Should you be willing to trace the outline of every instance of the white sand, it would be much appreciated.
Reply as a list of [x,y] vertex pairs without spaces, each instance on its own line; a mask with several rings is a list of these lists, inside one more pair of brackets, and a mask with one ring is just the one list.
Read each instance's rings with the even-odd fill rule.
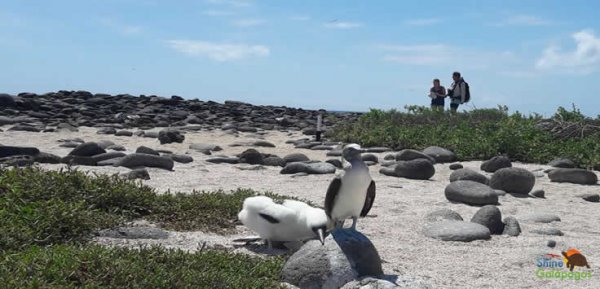
[[[570,184],[551,183],[546,176],[537,178],[534,189],[544,189],[547,199],[516,198],[509,195],[500,197],[502,216],[520,216],[533,212],[545,212],[560,215],[562,222],[546,225],[521,222],[522,233],[519,237],[494,236],[489,241],[459,242],[444,242],[428,238],[421,233],[426,213],[436,209],[449,208],[458,212],[468,221],[479,208],[460,204],[452,204],[445,199],[444,190],[451,172],[446,164],[436,164],[436,175],[427,181],[410,180],[379,175],[379,165],[371,167],[371,174],[377,184],[377,196],[369,217],[359,220],[358,229],[372,239],[384,262],[385,274],[409,275],[423,280],[438,288],[600,288],[600,276],[595,276],[600,262],[600,204],[587,202],[576,196],[583,193],[600,193],[600,186],[586,186]],[[168,149],[178,153],[188,153],[195,158],[191,164],[176,164],[173,172],[149,168],[151,179],[143,182],[159,191],[181,191],[247,188],[295,196],[322,204],[329,183],[334,175],[314,175],[303,177],[294,177],[279,174],[280,168],[268,167],[260,171],[242,170],[235,168],[244,165],[212,164],[202,161],[210,157],[187,149],[190,143],[208,143],[220,145],[224,150],[215,154],[233,155],[241,152],[249,147],[228,147],[233,142],[257,140],[258,136],[254,134],[228,135],[219,130],[188,133],[183,144],[160,145],[158,139],[97,135],[94,128],[80,128],[80,132],[63,133],[0,132],[0,144],[38,147],[43,151],[63,156],[72,149],[58,147],[58,139],[80,137],[87,141],[111,140],[126,147],[131,153],[140,145],[158,149]],[[588,281],[557,280],[547,281],[536,277],[536,256],[547,253],[560,254],[560,249],[574,246],[585,255],[592,268],[592,279]],[[220,243],[226,247],[232,247],[232,239],[253,234],[240,227],[239,233],[233,236],[221,236],[199,232],[175,232],[167,240],[98,240],[110,244],[162,243],[167,246],[193,250],[199,249],[205,241],[209,245]],[[312,159],[326,160],[325,151],[298,150],[284,141],[303,137],[297,133],[290,135],[280,132],[269,132],[264,139],[276,144],[277,148],[258,148],[259,152],[276,154],[282,157],[291,152],[302,152]],[[551,225],[563,231],[566,236],[554,237],[532,234],[530,230]],[[106,173],[128,172],[127,168],[101,167],[79,167],[88,170]],[[545,165],[513,163],[513,166],[532,170],[549,168]],[[480,161],[462,163],[465,167],[479,170]],[[556,249],[547,248],[546,243],[550,238],[558,242]],[[42,165],[46,168],[55,169],[63,165]],[[381,161],[385,154],[377,154]]]

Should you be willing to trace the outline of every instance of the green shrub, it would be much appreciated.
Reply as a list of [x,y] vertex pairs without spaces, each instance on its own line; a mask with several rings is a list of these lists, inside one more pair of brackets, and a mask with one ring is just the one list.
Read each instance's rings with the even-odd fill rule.
[[525,116],[517,112],[508,115],[508,108],[504,106],[493,109],[478,109],[464,113],[451,114],[447,112],[437,112],[424,107],[410,106],[405,113],[396,110],[384,111],[374,109],[363,115],[355,123],[346,123],[336,126],[329,135],[339,141],[359,143],[364,146],[386,146],[397,150],[407,148],[420,150],[432,145],[444,147],[454,151],[460,160],[487,159],[497,155],[506,155],[517,161],[540,163],[545,163],[556,157],[569,157],[584,167],[600,168],[600,125],[585,117],[575,108],[570,112],[560,107],[555,117],[566,121],[559,122],[555,120],[546,121],[546,129],[541,128],[540,123],[544,121],[538,114]]
[[0,269],[0,279],[4,288],[159,288],[279,288],[279,273],[283,265],[283,259],[276,257],[263,259],[246,255],[212,250],[189,253],[179,250],[156,247],[135,249],[119,248],[109,248],[97,245],[78,246],[72,245],[54,245],[46,247],[32,246],[20,251],[4,251],[0,253],[1,264]]

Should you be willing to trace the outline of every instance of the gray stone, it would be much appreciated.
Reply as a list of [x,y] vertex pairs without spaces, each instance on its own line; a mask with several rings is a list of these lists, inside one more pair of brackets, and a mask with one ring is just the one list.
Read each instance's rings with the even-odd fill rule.
[[168,154],[164,156],[171,158],[174,161],[180,163],[189,163],[193,162],[193,157],[192,157],[188,155],[174,154]]
[[341,169],[343,168],[342,163],[339,159],[330,159],[326,160],[326,162],[331,164],[335,166],[337,168]]
[[324,246],[319,241],[313,240],[308,242],[289,258],[285,264],[281,274],[283,281],[302,288],[312,288],[335,289],[340,288],[349,282],[364,276],[379,276],[383,275],[379,254],[369,239],[359,232],[348,230],[337,230],[325,239]]
[[118,158],[113,158],[105,160],[104,160],[97,162],[97,166],[114,166],[125,157],[116,157]]
[[253,146],[264,147],[272,147],[272,148],[276,147],[273,143],[266,141],[257,141],[252,144]]
[[189,146],[190,149],[198,151],[220,151],[223,149],[219,146],[217,145],[198,143],[194,143]]
[[285,161],[281,158],[277,156],[269,156],[263,159],[263,164],[269,166],[278,166],[282,167],[285,166]]
[[535,176],[529,171],[525,169],[519,168],[514,168],[503,168],[496,171],[492,176],[490,182],[490,186],[494,189],[500,189],[506,191],[507,193],[522,194],[528,194],[531,190],[535,184]]
[[241,132],[257,132],[258,130],[258,129],[254,127],[244,126],[240,126],[242,127],[238,127],[237,130]]
[[110,146],[115,145],[115,143],[109,140],[101,140],[96,142],[100,148],[105,149]]
[[405,178],[412,179],[426,180],[432,177],[435,173],[435,169],[432,163],[425,159],[415,159],[407,161],[399,161],[394,168],[394,172],[396,177],[401,177]]
[[560,222],[561,220],[559,216],[554,214],[546,213],[531,213],[520,218],[521,220],[529,222],[542,223]]
[[556,245],[556,241],[554,240],[548,240],[546,244],[546,246],[550,248],[554,248]]
[[450,209],[444,208],[427,213],[424,220],[427,222],[434,222],[446,220],[450,220],[463,221],[463,219],[460,215],[460,214]]
[[240,162],[244,163],[253,164],[263,164],[264,162],[263,156],[261,153],[254,149],[247,149],[239,155]]
[[99,134],[112,135],[116,134],[116,129],[111,127],[107,127],[99,129],[96,133]]
[[591,202],[600,202],[600,195],[598,194],[593,193],[590,193],[586,194],[580,195],[581,198],[586,201]]
[[141,146],[136,149],[136,153],[143,154],[147,154],[159,156],[161,154],[155,150],[145,146]]
[[564,158],[557,158],[559,159],[555,159],[548,163],[548,165],[553,167],[560,168],[575,168],[576,166],[576,165],[572,160]]
[[423,232],[425,236],[444,241],[457,241],[468,242],[476,240],[486,240],[491,238],[490,232],[488,228],[480,224],[462,221],[451,221],[448,220],[444,221],[429,223],[425,226]]
[[325,145],[315,145],[317,146],[313,146],[309,149],[314,150],[332,150],[336,147],[335,146]]
[[38,149],[34,147],[30,147],[8,146],[0,146],[0,158],[13,156],[18,155],[23,155],[34,156],[40,153],[39,149]]
[[206,160],[206,162],[218,164],[226,163],[229,164],[235,164],[239,163],[239,159],[236,157],[218,156],[214,157],[213,157]]
[[176,130],[168,129],[164,129],[158,132],[158,139],[161,145],[162,144],[177,143],[181,143],[184,141],[185,137],[182,133]]
[[291,153],[293,154],[286,155],[283,159],[287,165],[287,163],[298,162],[303,162],[311,160],[305,155],[301,153]]
[[504,229],[504,225],[502,222],[502,218],[500,210],[494,205],[486,205],[479,209],[474,215],[471,220],[471,222],[480,224],[486,226],[489,230],[491,234],[501,234]]
[[126,151],[126,148],[124,146],[120,145],[112,145],[110,146],[109,146],[105,149],[107,150],[122,151]]
[[97,161],[96,161],[90,156],[67,155],[61,159],[61,163],[72,165],[93,166],[97,166]]
[[149,154],[139,153],[134,153],[127,156],[114,165],[130,168],[149,167],[163,168],[161,169],[171,170],[173,169],[174,163],[172,159],[164,157]]
[[423,153],[431,157],[438,163],[444,163],[453,162],[457,159],[455,154],[451,151],[447,149],[441,147],[435,146],[431,146],[424,149]]
[[510,216],[505,218],[503,222],[504,224],[504,228],[502,234],[504,235],[515,236],[515,237],[520,235],[521,231],[520,225],[518,221],[515,217]]
[[68,123],[59,123],[57,126],[57,131],[75,132],[77,132],[79,131],[78,128]]
[[392,154],[388,154],[384,156],[384,160],[389,160],[387,161],[391,160],[395,161],[396,159],[395,155]]
[[34,156],[34,161],[38,163],[54,164],[58,164],[61,163],[62,159],[61,157],[53,154],[42,152],[40,152],[40,153]]
[[386,147],[366,147],[368,148],[364,148],[364,151],[368,153],[382,153],[391,151],[391,149]]
[[115,136],[127,136],[129,137],[133,135],[133,132],[125,130],[120,130],[115,133]]
[[4,93],[0,93],[0,106],[1,108],[8,107],[14,107],[16,106],[15,97],[11,95]]
[[466,180],[467,181],[461,180],[450,183],[445,189],[445,195],[448,200],[452,202],[458,202],[473,205],[493,205],[498,204],[498,196],[495,191],[488,186],[477,182]]
[[4,166],[10,166],[19,167],[30,166],[34,164],[34,159],[32,156],[24,155],[14,155],[12,156],[0,158],[0,164]]
[[557,168],[559,169],[554,169],[549,172],[548,176],[552,182],[564,182],[577,184],[588,185],[595,185],[598,181],[598,177],[593,171],[589,171],[584,169],[570,168]]
[[342,150],[340,149],[335,149],[328,151],[326,154],[326,156],[331,157],[341,157],[342,155]]
[[539,228],[541,229],[537,229],[531,230],[531,233],[542,235],[555,236],[563,236],[564,234],[561,230],[554,228]]
[[472,170],[468,168],[461,168],[463,169],[458,169],[451,173],[450,178],[450,182],[453,182],[459,180],[468,180],[473,181],[487,185],[489,184],[489,179],[485,176],[484,175]]
[[17,131],[34,132],[38,132],[42,131],[40,128],[28,125],[22,124],[18,124],[8,129],[8,131]]
[[545,198],[545,191],[543,190],[536,190],[532,192],[531,191],[530,196],[537,198]]
[[99,231],[98,234],[99,237],[113,238],[126,239],[168,239],[169,233],[163,229],[152,227],[120,227],[115,229],[107,229]]
[[450,170],[455,170],[462,169],[463,167],[463,165],[459,163],[453,163],[455,164],[451,164],[449,167]]
[[486,172],[492,173],[502,168],[505,168],[512,167],[512,163],[511,163],[510,159],[504,156],[496,156],[489,160],[485,161],[481,164],[480,169]]
[[76,148],[71,151],[68,155],[73,156],[88,156],[88,157],[100,154],[106,153],[107,152],[96,143],[94,142],[87,142],[77,146]]
[[155,131],[144,131],[143,135],[142,136],[146,138],[158,138],[159,134],[159,132]]
[[416,159],[425,159],[430,161],[433,163],[436,161],[431,157],[419,151],[411,149],[404,149],[397,153],[395,157],[397,161],[408,161]]
[[150,180],[150,176],[149,173],[146,168],[136,168],[138,169],[134,169],[124,175],[126,178],[131,180],[135,179]]
[[100,162],[106,160],[117,158],[120,158],[126,156],[126,154],[121,152],[106,152],[108,153],[99,154],[91,157],[97,162]]
[[331,174],[335,173],[336,169],[337,168],[333,165],[329,163],[323,162],[315,162],[317,163],[312,163],[306,164],[306,170],[305,172],[309,174]]

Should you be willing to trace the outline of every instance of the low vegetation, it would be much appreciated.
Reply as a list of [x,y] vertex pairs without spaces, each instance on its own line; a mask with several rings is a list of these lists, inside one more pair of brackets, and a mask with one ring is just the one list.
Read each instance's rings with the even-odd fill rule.
[[[278,258],[261,259],[227,252],[210,250],[194,253],[156,248],[127,249],[123,248],[107,248],[89,244],[89,240],[97,230],[121,225],[127,221],[144,218],[171,230],[198,230],[227,233],[235,227],[238,212],[244,199],[257,193],[251,190],[239,190],[229,193],[221,192],[194,192],[190,194],[172,193],[158,194],[150,187],[114,176],[93,175],[75,170],[45,171],[36,167],[14,169],[0,169],[0,255],[3,264],[0,269],[0,279],[7,288],[272,288],[278,286],[278,277],[283,261]],[[272,194],[267,194],[277,200],[284,197]]]
[[494,109],[479,109],[453,115],[446,112],[438,112],[422,107],[407,107],[408,112],[400,112],[396,110],[384,111],[374,109],[363,115],[355,123],[346,123],[335,127],[331,133],[332,138],[342,141],[359,143],[365,146],[386,146],[396,149],[410,148],[419,150],[432,145],[444,147],[454,151],[460,160],[487,159],[497,155],[506,155],[516,161],[539,163],[546,163],[557,157],[569,158],[586,168],[600,168],[600,116],[595,119],[585,116],[575,107],[571,110],[560,107],[552,118],[545,119],[535,114],[526,116],[518,112],[509,114],[507,106]]

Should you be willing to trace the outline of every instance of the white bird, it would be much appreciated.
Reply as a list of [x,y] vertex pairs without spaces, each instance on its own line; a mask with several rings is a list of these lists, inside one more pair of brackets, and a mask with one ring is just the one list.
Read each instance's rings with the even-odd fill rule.
[[327,216],[334,222],[336,230],[342,228],[345,220],[351,217],[353,221],[351,229],[356,231],[356,225],[358,217],[363,217],[367,215],[373,204],[376,193],[376,186],[369,173],[368,167],[363,161],[361,155],[362,150],[360,146],[356,144],[348,144],[342,151],[343,158],[350,163],[343,176],[339,176],[333,179],[330,184],[327,191],[325,201],[325,209]]
[[264,196],[247,197],[244,201],[242,210],[238,213],[238,218],[244,225],[258,234],[272,249],[272,241],[281,241],[285,242],[296,241],[302,241],[316,237],[324,244],[324,238],[328,225],[328,219],[325,213],[322,209],[312,207],[305,203],[298,201],[290,200],[286,200],[281,204],[274,202],[271,198]]

